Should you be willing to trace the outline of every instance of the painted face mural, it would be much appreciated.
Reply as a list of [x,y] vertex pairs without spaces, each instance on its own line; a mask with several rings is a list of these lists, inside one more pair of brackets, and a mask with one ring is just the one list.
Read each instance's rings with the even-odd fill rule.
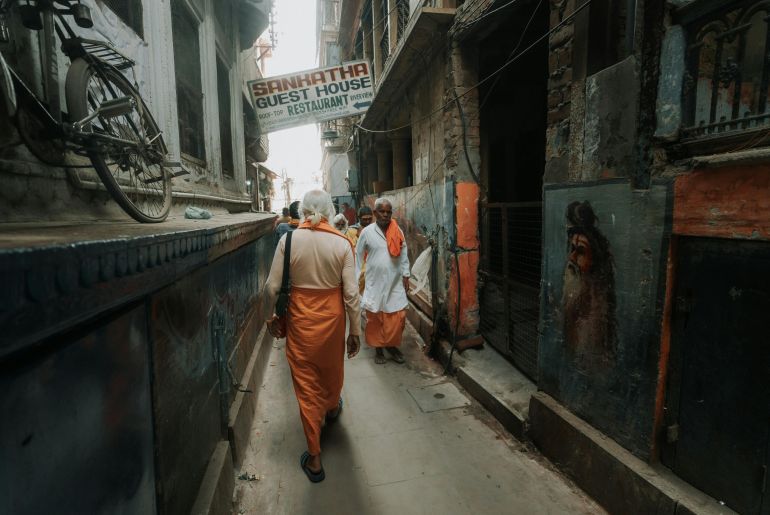
[[607,238],[596,228],[597,217],[588,201],[571,203],[566,210],[568,248],[567,261],[565,266],[562,299],[565,344],[579,362],[586,364],[605,362],[614,359],[616,351],[616,335],[614,263]]

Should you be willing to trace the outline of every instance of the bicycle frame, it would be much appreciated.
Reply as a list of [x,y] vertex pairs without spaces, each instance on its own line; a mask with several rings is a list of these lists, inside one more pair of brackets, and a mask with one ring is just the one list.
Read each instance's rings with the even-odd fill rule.
[[[131,111],[115,109],[115,105],[110,105],[107,109],[97,108],[93,114],[85,119],[65,123],[57,121],[48,109],[12,68],[8,66],[0,53],[0,84],[3,88],[2,92],[11,113],[16,113],[18,95],[21,94],[29,100],[28,104],[32,109],[37,117],[45,122],[54,138],[58,138],[74,143],[78,149],[104,150],[102,146],[113,146],[123,150],[130,149],[139,150],[140,146],[137,142],[84,129],[89,122],[98,117],[105,118],[123,116]],[[119,72],[133,68],[135,62],[105,42],[87,39],[79,37],[67,22],[65,16],[70,15],[74,16],[72,3],[68,0],[38,0],[35,7],[40,13],[51,12],[56,16],[53,26],[61,45],[62,52],[72,61],[78,58],[84,58],[103,79],[107,79],[102,70],[109,67]],[[163,161],[166,151],[165,143],[160,139],[161,150],[157,157],[159,163]],[[7,11],[13,0],[0,2],[0,15]],[[111,83],[105,80],[105,85],[113,96],[118,97]],[[140,108],[134,99],[130,99],[131,108]],[[133,120],[127,116],[126,120],[138,132]],[[146,146],[157,142],[160,133],[154,140],[146,143]],[[66,6],[59,9],[56,4]]]
[[1,53],[0,56],[0,94],[2,95],[5,106],[5,110],[9,117],[15,116],[17,108],[16,94],[11,71]]

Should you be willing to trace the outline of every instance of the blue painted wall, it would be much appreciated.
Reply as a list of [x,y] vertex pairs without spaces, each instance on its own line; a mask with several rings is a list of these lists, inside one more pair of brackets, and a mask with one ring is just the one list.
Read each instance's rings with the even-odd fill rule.
[[[0,513],[27,514],[53,513],[92,514],[188,514],[195,499],[208,461],[217,442],[227,439],[227,414],[262,325],[259,296],[275,251],[270,220],[263,220],[252,234],[230,232],[232,237],[205,245],[182,234],[170,238],[188,249],[174,260],[162,260],[153,267],[136,268],[135,277],[106,278],[91,289],[72,290],[69,297],[55,300],[63,305],[87,305],[89,300],[103,298],[114,309],[60,331],[0,360],[0,442]],[[176,279],[150,289],[160,274]],[[59,262],[68,263],[67,248],[56,249]]]
[[[655,396],[658,374],[661,318],[670,217],[668,186],[654,185],[650,190],[634,191],[626,181],[575,186],[546,187],[544,194],[544,225],[540,352],[538,361],[539,388],[563,403],[567,408],[639,456],[648,457],[651,450]],[[615,304],[614,315],[616,338],[609,346],[613,350],[605,353],[601,341],[570,342],[566,334],[571,329],[564,324],[574,323],[584,327],[601,314],[571,312],[565,304],[565,268],[569,253],[567,206],[575,202],[588,201],[598,219],[595,226],[607,240],[614,260]]]

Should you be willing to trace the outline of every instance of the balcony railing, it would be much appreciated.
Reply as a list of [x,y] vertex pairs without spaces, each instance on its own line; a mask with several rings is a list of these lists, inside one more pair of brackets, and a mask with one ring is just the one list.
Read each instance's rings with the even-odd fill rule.
[[[410,9],[409,0],[396,0],[395,5],[389,10],[384,15],[382,36],[379,43],[382,56],[383,70],[386,65],[389,58],[396,53],[395,51],[405,35],[406,30],[410,17]],[[390,35],[391,27],[395,27],[396,31],[396,45],[391,48],[390,41]],[[387,2],[383,0],[384,6]]]
[[683,134],[684,138],[697,138],[754,129],[770,127],[770,113],[768,109],[768,84],[770,77],[770,37],[768,21],[770,16],[770,2],[758,0],[746,0],[741,2],[725,2],[726,6],[705,13],[693,12],[697,5],[688,11],[685,25],[689,36],[687,52],[687,68],[684,84],[685,120]]
[[383,68],[390,56],[389,31],[389,24],[386,18],[383,24],[383,29],[379,44],[381,54],[382,58]]
[[397,14],[397,40],[400,42],[402,39],[405,32],[406,27],[408,23],[410,15],[410,8],[408,0],[397,0],[396,4]]

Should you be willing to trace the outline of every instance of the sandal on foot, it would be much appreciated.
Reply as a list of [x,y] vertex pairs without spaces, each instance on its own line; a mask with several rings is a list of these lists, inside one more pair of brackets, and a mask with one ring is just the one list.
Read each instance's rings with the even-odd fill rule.
[[386,349],[389,353],[390,354],[392,359],[397,363],[401,364],[405,363],[405,359],[403,355],[399,349],[395,347],[387,347]]
[[336,413],[332,414],[331,412],[328,412],[325,417],[326,421],[330,423],[336,421],[339,417],[341,413],[343,406],[343,401],[340,397],[338,404],[338,406],[336,410]]
[[304,471],[308,478],[311,482],[316,483],[323,481],[325,478],[325,472],[323,468],[316,472],[312,471],[307,465],[308,462],[311,456],[306,450],[301,456],[300,462],[302,470]]
[[387,360],[384,355],[384,354],[378,352],[375,356],[375,363],[378,364],[385,364]]

